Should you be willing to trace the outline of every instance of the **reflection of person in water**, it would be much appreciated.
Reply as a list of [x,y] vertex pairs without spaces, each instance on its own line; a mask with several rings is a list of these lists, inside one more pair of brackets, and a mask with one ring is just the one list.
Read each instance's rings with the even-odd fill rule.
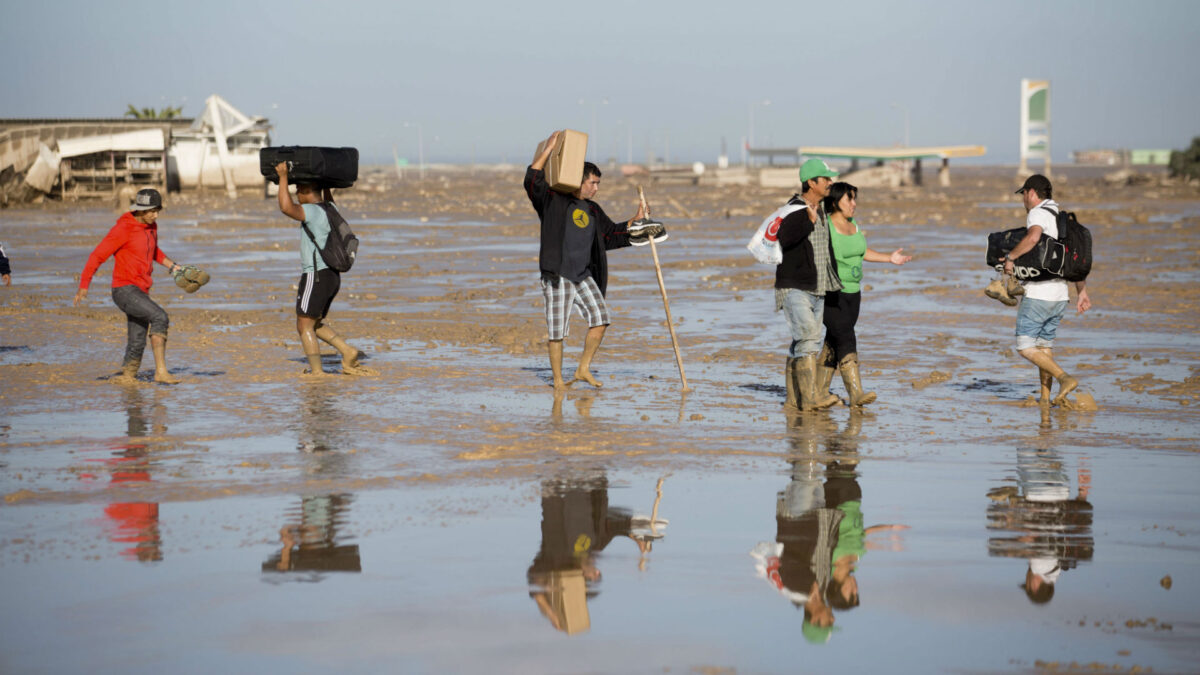
[[[856,438],[861,428],[862,416],[853,413],[843,432],[827,429],[828,435],[820,435],[821,428],[809,429],[814,432],[793,438],[797,452],[791,460],[792,470],[790,483],[777,495],[777,534],[775,542],[761,542],[752,552],[759,574],[797,607],[804,610],[803,634],[810,642],[821,643],[830,639],[835,621],[833,609],[848,609],[858,605],[858,586],[854,574],[858,561],[868,548],[877,548],[867,537],[876,532],[908,529],[902,525],[880,525],[864,528],[861,507],[862,493],[858,481]],[[827,455],[816,454],[814,440],[826,445]]]
[[[831,462],[826,469],[827,480],[825,486],[826,506],[840,511],[843,515],[839,523],[836,543],[832,553],[832,570],[827,591],[830,606],[838,610],[847,610],[859,605],[859,593],[857,579],[854,575],[858,563],[866,552],[884,547],[882,543],[870,538],[874,533],[904,531],[909,526],[898,524],[883,524],[865,527],[862,509],[862,491],[857,479],[858,473],[854,464],[845,465],[838,462]],[[896,534],[889,543],[892,550],[899,550],[900,545]]]
[[596,555],[605,549],[614,538],[623,536],[633,538],[642,552],[649,551],[650,541],[634,537],[634,518],[629,510],[609,507],[607,478],[601,474],[597,476],[571,478],[545,481],[542,486],[541,546],[527,573],[531,596],[541,612],[555,628],[568,634],[574,634],[591,628],[586,599],[597,596],[601,574],[596,565]]
[[340,437],[344,432],[344,419],[337,407],[339,391],[325,382],[318,381],[309,383],[302,391],[303,403],[302,412],[299,416],[301,437],[297,448],[303,452],[324,452],[338,449],[339,441],[345,444],[345,439]]
[[1017,486],[1007,485],[989,491],[988,496],[992,501],[987,510],[987,528],[999,534],[989,538],[988,547],[990,556],[1024,558],[1029,561],[1022,589],[1034,604],[1047,604],[1053,597],[1056,584],[1062,571],[1075,568],[1080,561],[1091,561],[1094,550],[1092,505],[1088,501],[1090,489],[1090,472],[1081,466],[1077,472],[1078,488],[1074,499],[1070,493],[1070,480],[1061,456],[1054,450],[1018,449]]
[[300,499],[299,522],[289,522],[280,529],[281,549],[262,564],[262,572],[306,572],[310,574],[299,578],[306,581],[321,581],[324,572],[361,572],[361,562],[358,544],[338,544],[340,526],[344,524],[346,512],[352,500],[352,495],[331,494],[305,496]]
[[[362,572],[358,544],[339,544],[339,531],[345,522],[352,496],[347,494],[302,495],[298,513],[289,513],[284,525],[279,529],[280,549],[262,564],[262,572],[307,573],[283,577],[305,581],[321,581],[324,572]],[[337,408],[338,390],[324,381],[312,381],[301,390],[298,449],[304,456],[304,472],[309,475],[332,478],[347,472],[347,455],[337,450],[345,444],[354,441],[346,435],[345,419]]]
[[761,542],[751,551],[759,576],[765,579],[781,594],[804,612],[802,631],[808,641],[823,642],[829,638],[834,621],[833,612],[825,598],[832,571],[832,555],[843,514],[836,509],[826,507],[824,486],[821,481],[823,469],[815,454],[792,459],[792,471],[790,483],[777,494],[777,535],[774,542]]
[[[148,410],[141,389],[127,388],[123,393],[127,416],[127,428],[128,442],[115,450],[111,458],[104,460],[110,469],[110,485],[147,483],[152,480],[150,473],[151,460],[149,447],[143,442],[148,436],[159,435],[167,430],[164,422],[165,410],[156,400]],[[113,502],[103,511],[115,529],[111,538],[113,542],[133,545],[121,551],[123,557],[144,562],[163,560],[158,504],[151,502]]]

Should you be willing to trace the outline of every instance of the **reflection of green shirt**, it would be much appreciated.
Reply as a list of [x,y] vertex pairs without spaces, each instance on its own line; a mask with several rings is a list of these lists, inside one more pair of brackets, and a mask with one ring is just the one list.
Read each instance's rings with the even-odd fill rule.
[[831,557],[834,562],[847,555],[854,555],[860,559],[865,552],[865,533],[863,516],[861,512],[861,501],[847,501],[836,507],[843,512],[844,516],[839,524],[838,542]]
[[837,267],[838,274],[843,286],[842,293],[860,293],[860,281],[862,277],[862,265],[867,247],[865,237],[853,219],[849,221],[855,225],[855,233],[851,235],[840,234],[831,222],[829,229]]

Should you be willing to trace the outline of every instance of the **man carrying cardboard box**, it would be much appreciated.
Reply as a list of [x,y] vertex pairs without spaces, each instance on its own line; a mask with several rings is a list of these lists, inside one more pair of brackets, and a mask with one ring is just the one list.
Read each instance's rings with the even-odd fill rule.
[[[550,190],[543,169],[555,148],[560,132],[556,131],[544,142],[526,173],[524,187],[541,221],[539,262],[548,329],[548,349],[554,388],[560,390],[581,379],[595,387],[603,386],[590,373],[590,363],[600,345],[610,320],[604,296],[607,284],[607,250],[631,246],[629,224],[646,216],[641,205],[634,217],[623,223],[614,223],[592,199],[598,193],[601,177],[600,169],[590,162],[584,163],[582,184],[571,194]],[[590,324],[580,362],[571,381],[565,382],[562,375],[563,341],[568,332],[571,307],[577,307]],[[638,237],[658,237],[664,232],[662,226],[657,223],[638,232]]]

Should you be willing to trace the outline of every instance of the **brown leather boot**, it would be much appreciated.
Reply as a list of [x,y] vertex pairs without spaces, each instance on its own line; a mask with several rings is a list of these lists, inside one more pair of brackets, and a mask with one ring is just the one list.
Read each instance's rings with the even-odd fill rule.
[[850,406],[857,407],[869,404],[876,400],[876,394],[872,392],[863,392],[856,353],[849,353],[838,363],[848,395]]

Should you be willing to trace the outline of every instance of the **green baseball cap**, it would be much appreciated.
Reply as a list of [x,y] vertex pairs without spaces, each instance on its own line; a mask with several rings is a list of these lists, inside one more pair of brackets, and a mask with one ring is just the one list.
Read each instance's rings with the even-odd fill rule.
[[834,631],[839,631],[841,627],[831,626],[819,627],[807,620],[802,623],[802,634],[808,643],[813,644],[824,644],[829,642]]
[[815,178],[824,176],[832,179],[837,177],[839,174],[828,166],[824,160],[813,158],[804,162],[801,166],[799,172],[799,176],[802,183]]

